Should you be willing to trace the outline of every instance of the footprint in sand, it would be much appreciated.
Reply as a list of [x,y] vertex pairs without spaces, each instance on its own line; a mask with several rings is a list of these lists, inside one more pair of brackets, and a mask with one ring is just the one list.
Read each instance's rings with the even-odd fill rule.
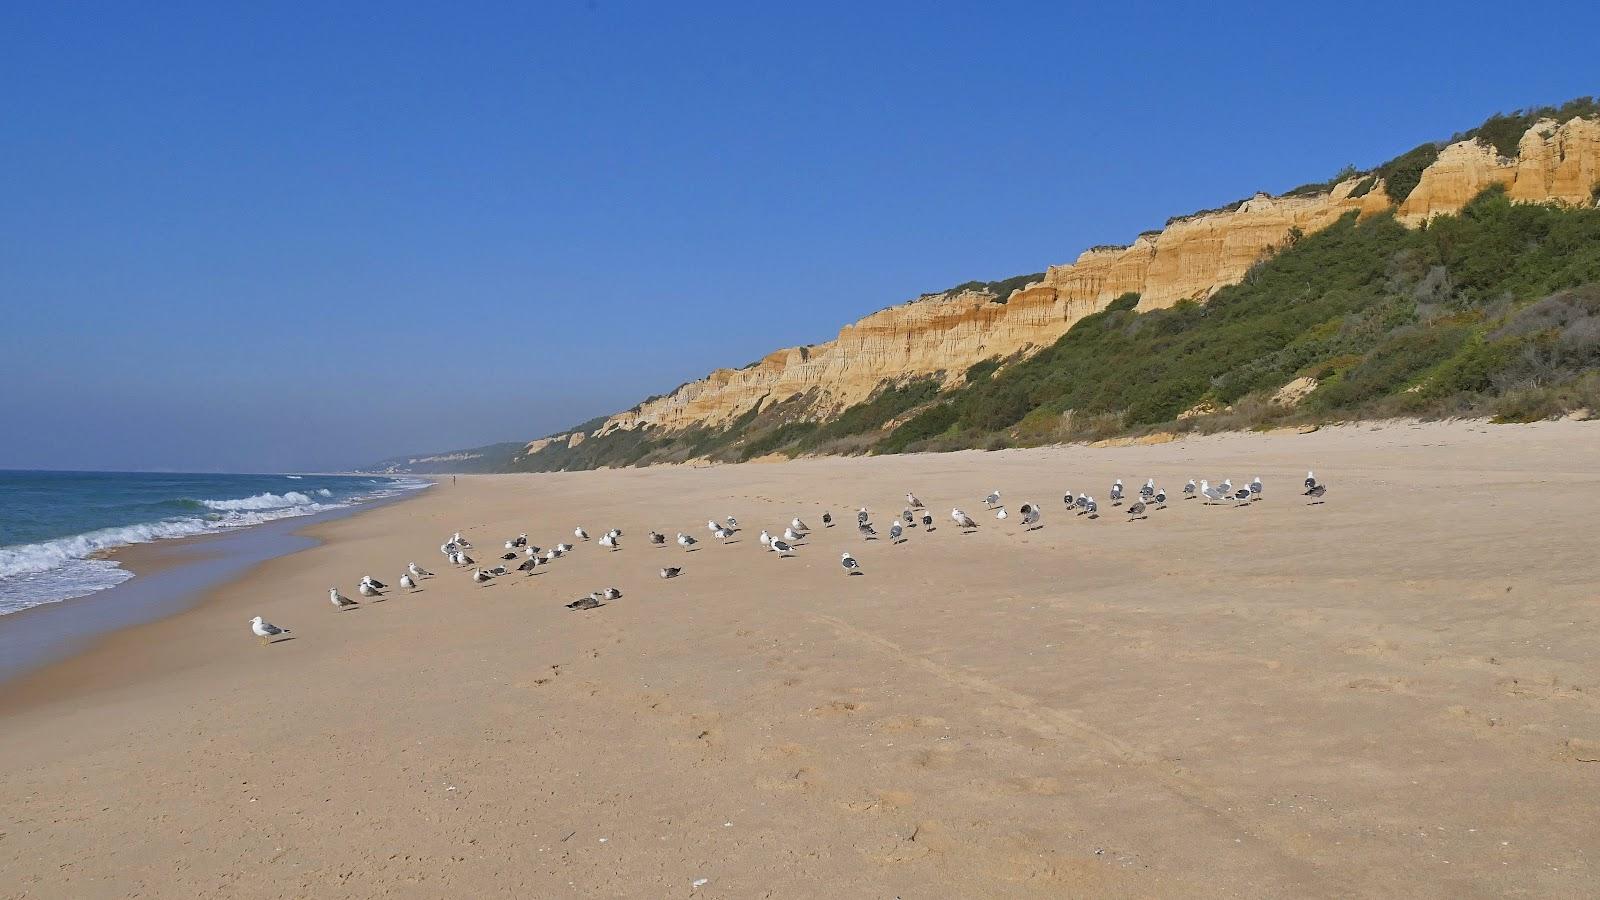
[[839,805],[848,810],[860,813],[880,813],[892,811],[908,806],[916,800],[915,794],[907,791],[882,789],[872,790],[870,797],[841,801]]
[[813,715],[821,717],[830,717],[851,715],[861,710],[863,706],[853,701],[835,700],[826,704],[812,708],[809,712]]
[[928,858],[932,854],[950,849],[954,844],[945,827],[938,820],[924,820],[910,826],[881,846],[862,850],[863,855],[875,862],[888,865],[914,862]]
[[934,716],[906,715],[896,715],[883,720],[878,725],[879,730],[888,733],[900,733],[918,729],[943,727],[947,720]]

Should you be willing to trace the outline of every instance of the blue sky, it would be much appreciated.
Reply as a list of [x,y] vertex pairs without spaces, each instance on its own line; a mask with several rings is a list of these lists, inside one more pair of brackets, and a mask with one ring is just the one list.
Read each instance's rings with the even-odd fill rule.
[[0,10],[0,414],[0,467],[268,470],[346,467],[387,455],[534,437],[631,404],[722,365],[742,365],[777,347],[830,339],[844,322],[928,290],[1044,269],[1095,243],[1124,242],[1170,216],[1327,177],[1344,164],[1370,165],[1502,110],[1600,92],[1594,68],[1565,36],[1597,34],[1600,10],[1583,4],[1496,6],[1350,5],[914,4],[595,3],[413,4],[9,4]]

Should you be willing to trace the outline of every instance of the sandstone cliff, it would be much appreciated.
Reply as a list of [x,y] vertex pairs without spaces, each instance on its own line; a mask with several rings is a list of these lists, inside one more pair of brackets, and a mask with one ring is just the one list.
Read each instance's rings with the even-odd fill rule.
[[[1174,219],[1162,230],[1141,235],[1128,246],[1091,248],[1069,264],[1050,267],[1043,279],[1002,297],[974,291],[930,295],[877,312],[844,327],[832,342],[775,351],[746,369],[722,369],[604,422],[593,434],[647,426],[676,430],[698,425],[721,427],[753,408],[803,395],[811,417],[823,418],[866,398],[887,381],[922,375],[939,375],[950,382],[980,360],[1026,354],[1053,343],[1077,321],[1129,291],[1141,294],[1140,308],[1163,308],[1184,299],[1203,299],[1224,285],[1236,282],[1273,247],[1289,240],[1294,229],[1311,234],[1351,212],[1368,216],[1394,206],[1381,181],[1355,175],[1323,193],[1274,197],[1262,193],[1230,208]],[[1502,184],[1514,201],[1591,204],[1600,178],[1600,119],[1574,119],[1560,125],[1547,119],[1536,123],[1522,136],[1518,158],[1508,159],[1473,139],[1445,147],[1395,213],[1411,226],[1459,209],[1490,184]],[[584,434],[558,436],[575,444]],[[549,440],[528,445],[530,453]]]

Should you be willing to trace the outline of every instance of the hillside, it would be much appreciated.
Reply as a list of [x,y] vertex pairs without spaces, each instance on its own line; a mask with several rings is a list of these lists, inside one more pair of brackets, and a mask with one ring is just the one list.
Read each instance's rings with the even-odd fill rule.
[[778,350],[744,369],[723,369],[616,415],[518,448],[506,469],[553,470],[785,454],[874,452],[1041,443],[1150,430],[1210,429],[1396,413],[1431,415],[1471,412],[1524,420],[1597,405],[1596,354],[1600,334],[1600,105],[1583,98],[1561,106],[1499,115],[1443,144],[1426,144],[1366,171],[1346,170],[1330,180],[1173,219],[1124,246],[1098,246],[1040,275],[966,284],[870,314],[824,344]]

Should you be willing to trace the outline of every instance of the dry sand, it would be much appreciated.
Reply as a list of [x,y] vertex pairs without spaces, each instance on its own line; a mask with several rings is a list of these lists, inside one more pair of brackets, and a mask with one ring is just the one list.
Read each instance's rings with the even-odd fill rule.
[[[1529,427],[1388,424],[1279,436],[1224,436],[1149,447],[1076,448],[637,471],[463,478],[402,503],[315,528],[325,545],[270,562],[187,613],[111,636],[84,654],[0,688],[0,894],[11,896],[315,897],[1592,896],[1600,892],[1599,562],[1600,426],[1557,422]],[[480,589],[440,562],[440,537],[461,528],[486,559],[519,530],[548,547],[579,525],[626,531],[618,553],[588,543],[538,576],[513,575]],[[1187,477],[1266,478],[1267,499],[1244,510],[1180,501],[1134,524],[1104,496],[1113,476],[1137,486],[1147,474],[1175,493]],[[884,530],[908,488],[933,505],[939,530],[895,547],[856,536],[853,509],[866,502]],[[417,592],[335,613],[324,595],[368,572],[393,583],[409,558],[441,573]],[[975,514],[989,490],[1045,504],[1045,529],[1024,535],[1016,517],[963,536],[947,520],[953,503]],[[841,520],[784,561],[760,550],[755,534],[798,514],[817,527],[824,507]],[[1104,505],[1100,522],[1062,515],[1062,490],[1094,490]],[[257,647],[245,624],[256,613],[293,630],[293,640]],[[703,522],[732,513],[747,527],[736,544],[716,546]],[[1326,505],[1309,507],[1296,494],[1307,467],[1331,483]],[[587,613],[560,604],[610,584],[625,597]],[[698,552],[646,546],[649,528],[701,538]],[[867,574],[848,578],[837,561],[851,549]],[[686,572],[664,583],[655,572],[669,563]]]

